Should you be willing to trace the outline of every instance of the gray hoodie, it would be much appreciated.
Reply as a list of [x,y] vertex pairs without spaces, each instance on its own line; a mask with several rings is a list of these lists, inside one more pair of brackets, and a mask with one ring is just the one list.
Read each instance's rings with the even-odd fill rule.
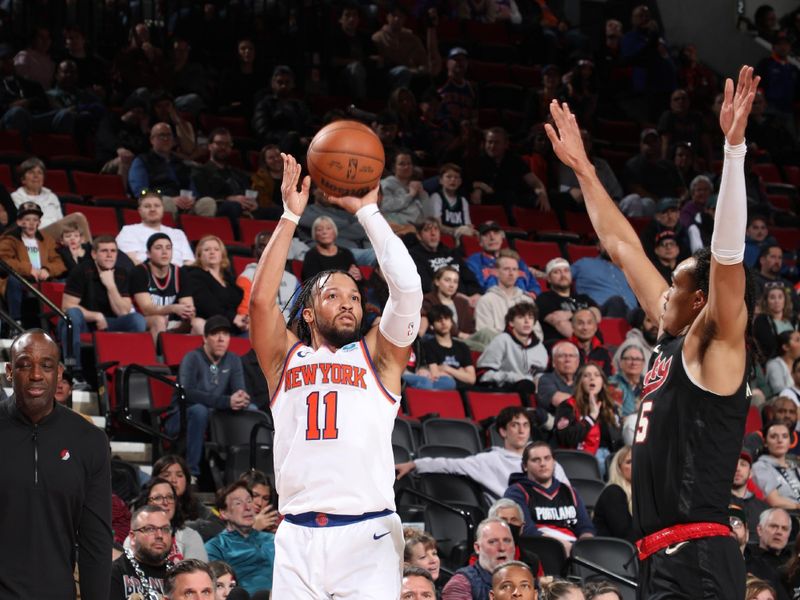
[[480,383],[501,384],[512,384],[524,379],[534,381],[536,375],[541,373],[546,369],[548,362],[547,352],[543,344],[534,336],[530,345],[524,346],[510,333],[504,332],[497,336],[491,341],[477,361],[477,369],[487,369],[480,378]]

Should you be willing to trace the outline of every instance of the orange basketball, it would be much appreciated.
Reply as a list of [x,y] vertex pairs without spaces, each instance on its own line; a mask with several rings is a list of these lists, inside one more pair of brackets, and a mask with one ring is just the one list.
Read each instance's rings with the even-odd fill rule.
[[356,121],[340,120],[323,127],[313,138],[307,153],[307,165],[309,173],[314,182],[327,194],[334,197],[347,196],[361,197],[377,185],[383,172],[385,160],[384,151],[381,141],[370,128]]

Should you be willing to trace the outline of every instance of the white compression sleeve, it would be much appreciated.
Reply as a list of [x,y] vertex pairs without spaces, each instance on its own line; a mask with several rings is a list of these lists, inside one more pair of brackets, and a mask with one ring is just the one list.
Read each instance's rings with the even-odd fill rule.
[[402,242],[392,230],[376,205],[368,205],[356,211],[356,216],[365,230],[370,241],[374,247],[378,263],[389,288],[389,298],[383,311],[379,327],[384,337],[397,346],[404,347],[411,345],[416,337],[419,329],[421,317],[422,295],[421,282],[416,265]]
[[731,147],[726,141],[724,148],[724,161],[715,215],[714,227],[710,246],[712,255],[720,264],[729,265],[741,263],[744,257],[746,228],[747,224],[747,203],[744,170],[744,163],[746,152],[746,142]]

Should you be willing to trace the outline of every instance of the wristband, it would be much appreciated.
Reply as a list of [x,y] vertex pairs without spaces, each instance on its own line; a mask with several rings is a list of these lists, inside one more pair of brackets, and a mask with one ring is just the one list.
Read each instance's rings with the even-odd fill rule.
[[297,225],[299,224],[300,216],[294,213],[286,207],[284,207],[284,211],[280,218],[285,219]]

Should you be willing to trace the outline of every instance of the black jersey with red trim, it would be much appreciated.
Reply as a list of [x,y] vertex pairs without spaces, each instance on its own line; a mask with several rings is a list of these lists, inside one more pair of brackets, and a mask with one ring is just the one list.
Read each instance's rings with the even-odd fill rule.
[[685,336],[674,337],[664,336],[660,343],[650,368],[645,376],[633,450],[633,515],[634,527],[642,537],[678,523],[711,522],[729,524],[728,509],[731,485],[741,448],[749,402],[745,377],[737,391],[729,396],[720,396],[700,387],[690,379],[681,357]]

